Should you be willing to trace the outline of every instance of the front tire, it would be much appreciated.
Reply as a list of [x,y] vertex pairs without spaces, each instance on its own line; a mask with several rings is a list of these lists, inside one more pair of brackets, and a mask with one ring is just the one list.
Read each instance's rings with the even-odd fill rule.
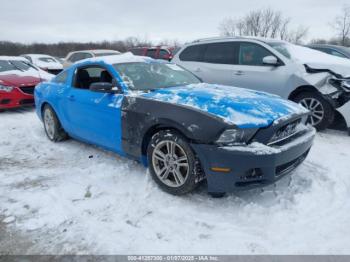
[[197,185],[196,180],[196,175],[197,165],[195,156],[186,139],[176,131],[168,130],[163,130],[153,135],[153,136],[148,146],[147,153],[149,169],[152,177],[162,190],[174,195],[182,195],[193,191]]
[[58,119],[56,114],[52,108],[51,106],[47,105],[46,104],[43,110],[43,119],[45,131],[46,134],[49,139],[54,142],[58,142],[67,139],[67,134],[62,127]]
[[295,97],[294,101],[311,111],[311,115],[308,118],[307,122],[314,126],[318,130],[323,130],[329,127],[333,122],[335,115],[334,109],[331,105],[322,95],[315,92],[302,92]]

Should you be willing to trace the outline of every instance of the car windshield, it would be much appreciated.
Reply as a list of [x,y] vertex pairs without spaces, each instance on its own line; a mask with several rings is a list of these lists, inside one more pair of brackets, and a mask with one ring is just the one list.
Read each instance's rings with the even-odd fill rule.
[[267,43],[269,45],[281,54],[287,58],[295,62],[305,64],[320,64],[327,65],[331,64],[336,65],[341,65],[350,66],[350,60],[343,58],[327,54],[310,48],[285,42],[272,41]]
[[282,42],[268,42],[267,44],[273,48],[281,54],[290,59],[291,58],[291,54],[290,53],[288,50],[287,44]]
[[32,66],[28,63],[24,61],[14,60],[10,60],[11,65],[12,64],[18,69],[22,71],[27,71],[33,68],[36,69],[34,66]]
[[184,69],[174,64],[153,62],[152,63],[138,62],[133,63],[127,63],[115,64],[113,65],[121,77],[123,81],[130,89],[135,90],[150,90],[191,84],[200,83],[201,81],[191,73]]
[[4,72],[14,70],[27,71],[32,68],[36,69],[35,68],[23,61],[15,60],[0,60],[0,72]]
[[0,72],[4,72],[13,70],[17,70],[17,68],[12,64],[8,61],[4,60],[0,60]]

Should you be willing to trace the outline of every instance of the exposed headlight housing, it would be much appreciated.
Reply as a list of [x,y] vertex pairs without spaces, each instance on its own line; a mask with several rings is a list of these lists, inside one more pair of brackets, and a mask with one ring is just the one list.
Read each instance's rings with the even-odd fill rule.
[[0,84],[0,91],[9,92],[11,92],[13,89],[13,87],[9,86],[7,86]]
[[337,88],[337,89],[341,88],[343,90],[347,92],[350,92],[350,79],[347,79],[337,78],[333,76],[328,79],[328,83],[333,86]]
[[343,80],[341,83],[341,87],[347,91],[348,92],[350,92],[350,80]]
[[218,139],[217,138],[216,144],[223,145],[240,145],[247,144],[252,137],[254,136],[258,129],[237,129],[233,128],[231,129],[227,129],[222,133]]

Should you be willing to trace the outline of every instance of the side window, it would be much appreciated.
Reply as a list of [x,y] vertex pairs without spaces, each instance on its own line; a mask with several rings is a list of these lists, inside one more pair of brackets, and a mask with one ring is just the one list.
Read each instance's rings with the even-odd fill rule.
[[83,59],[91,58],[94,56],[89,53],[83,53],[84,58]]
[[71,62],[75,62],[78,61],[79,55],[79,53],[75,53],[71,55],[67,60]]
[[239,60],[239,64],[242,65],[260,66],[264,66],[263,62],[263,58],[267,56],[274,56],[272,53],[265,48],[257,44],[253,43],[248,43],[242,42],[240,43]]
[[163,49],[160,49],[159,51],[159,55],[158,59],[162,59],[169,60],[170,56],[170,54],[167,50]]
[[68,60],[71,62],[73,62],[73,63],[87,58],[91,58],[92,56],[91,54],[87,53],[83,53],[79,52],[81,53],[76,53],[72,54]]
[[66,84],[68,75],[68,71],[64,71],[62,72],[56,76],[53,80],[54,83],[65,84]]
[[139,55],[139,56],[143,55],[143,49],[139,48],[134,48],[136,49],[132,49],[129,51],[135,55]]
[[148,49],[146,53],[146,56],[153,58],[155,58],[156,54],[156,49]]
[[203,60],[204,62],[220,64],[237,64],[238,60],[237,58],[238,50],[238,44],[234,42],[221,42],[219,43],[214,43],[208,44],[204,54]]
[[200,62],[203,60],[203,56],[207,45],[203,44],[201,45],[193,45],[186,48],[180,53],[179,57],[181,61],[191,61]]
[[99,66],[89,66],[87,67],[77,68],[73,82],[73,86],[76,88],[83,89],[89,89],[89,88],[92,83],[101,82],[105,82],[112,83],[113,78],[109,72],[104,68]]

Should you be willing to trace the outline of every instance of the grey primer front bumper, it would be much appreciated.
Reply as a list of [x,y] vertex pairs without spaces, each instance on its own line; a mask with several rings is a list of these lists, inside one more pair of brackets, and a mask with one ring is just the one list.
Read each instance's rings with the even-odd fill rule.
[[[193,148],[200,160],[208,183],[208,192],[229,192],[263,186],[273,183],[293,171],[307,156],[312,145],[315,134],[315,130],[311,127],[307,127],[304,132],[289,140],[289,142],[279,146],[269,146],[259,143],[255,143],[245,146],[217,147],[217,145],[199,144],[191,144]],[[213,171],[213,168],[222,168],[222,171]]]

